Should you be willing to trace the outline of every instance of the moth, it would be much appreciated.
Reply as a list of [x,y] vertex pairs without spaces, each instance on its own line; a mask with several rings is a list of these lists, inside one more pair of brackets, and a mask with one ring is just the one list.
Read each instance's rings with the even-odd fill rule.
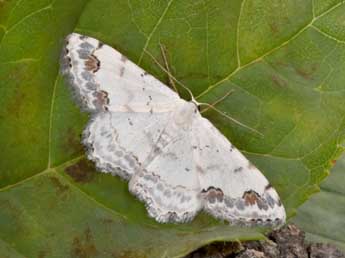
[[86,146],[88,159],[92,160],[99,171],[118,176],[129,181],[129,191],[145,203],[149,215],[159,222],[181,223],[190,221],[202,210],[222,220],[238,225],[257,225],[278,226],[284,224],[286,217],[285,210],[276,191],[260,171],[242,155],[212,123],[201,115],[198,109],[199,103],[193,99],[189,102],[179,97],[177,93],[129,60],[115,49],[93,38],[73,33],[68,36],[63,50],[62,69],[68,80],[82,108],[91,113],[91,118],[83,133],[82,142]]

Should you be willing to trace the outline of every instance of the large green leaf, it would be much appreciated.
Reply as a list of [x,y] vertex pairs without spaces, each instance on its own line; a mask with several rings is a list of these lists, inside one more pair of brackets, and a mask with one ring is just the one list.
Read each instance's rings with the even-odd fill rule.
[[343,155],[337,162],[336,166],[332,169],[331,174],[321,185],[321,192],[312,197],[310,200],[299,208],[297,216],[292,220],[306,231],[306,236],[308,240],[316,242],[329,242],[335,244],[345,252],[345,189],[344,185],[345,179],[345,156]]
[[218,105],[220,109],[245,124],[261,132],[263,137],[233,123],[210,111],[205,114],[246,156],[262,170],[279,192],[290,216],[317,189],[320,182],[326,175],[332,161],[342,150],[339,144],[344,138],[345,90],[345,2],[338,0],[215,0],[211,1],[173,0],[150,1],[146,0],[73,0],[6,0],[0,2],[0,144],[3,151],[0,165],[0,249],[28,257],[169,257],[180,256],[206,243],[217,240],[243,240],[263,237],[259,229],[242,229],[230,227],[202,213],[193,223],[182,225],[161,225],[148,218],[144,206],[128,193],[126,183],[113,176],[96,173],[92,165],[83,158],[84,151],[80,143],[80,135],[88,119],[73,103],[68,89],[58,73],[59,65],[58,61],[64,37],[73,31],[96,37],[120,51],[166,83],[168,78],[145,53],[144,48],[161,60],[159,42],[166,46],[171,69],[174,75],[190,87],[199,101],[212,102],[234,89],[234,93]]

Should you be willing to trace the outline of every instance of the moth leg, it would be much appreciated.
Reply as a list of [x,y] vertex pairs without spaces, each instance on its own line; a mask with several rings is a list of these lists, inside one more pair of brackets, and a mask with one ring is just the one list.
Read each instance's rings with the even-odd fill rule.
[[215,106],[223,101],[235,91],[233,90],[229,90],[225,95],[216,100],[208,106],[200,111],[200,113],[203,113],[208,111],[211,107],[215,107]]

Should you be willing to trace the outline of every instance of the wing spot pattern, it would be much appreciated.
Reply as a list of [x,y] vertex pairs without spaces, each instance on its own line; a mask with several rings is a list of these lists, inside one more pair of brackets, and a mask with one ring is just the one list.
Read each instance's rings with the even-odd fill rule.
[[240,166],[240,167],[235,168],[234,171],[236,173],[241,172],[243,169],[244,168]]
[[89,55],[86,60],[85,62],[85,66],[87,70],[93,72],[93,73],[97,72],[100,68],[100,62],[97,58],[97,57],[93,55]]

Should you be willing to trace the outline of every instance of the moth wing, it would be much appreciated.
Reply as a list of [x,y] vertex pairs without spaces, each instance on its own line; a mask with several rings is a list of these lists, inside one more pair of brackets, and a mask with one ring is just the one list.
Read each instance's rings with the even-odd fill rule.
[[97,168],[103,172],[118,175],[127,180],[142,169],[142,165],[149,157],[153,151],[157,141],[161,138],[161,133],[166,127],[171,117],[171,113],[164,113],[160,112],[154,113],[113,112],[100,112],[94,114],[88,125],[83,132],[83,142],[88,150],[88,158],[96,163]]
[[194,157],[201,187],[201,194],[204,201],[204,208],[207,212],[216,217],[228,221],[233,224],[255,225],[259,224],[264,225],[279,225],[285,223],[285,210],[276,191],[261,172],[245,158],[243,154],[232,145],[225,136],[218,131],[208,120],[200,116],[200,119],[195,119],[193,127],[193,136],[197,146]]
[[129,180],[130,191],[145,202],[150,215],[160,222],[183,222],[191,220],[202,207],[216,217],[227,220],[235,224],[263,224],[276,225],[285,222],[285,211],[277,193],[271,186],[266,179],[209,121],[198,114],[190,120],[183,118],[185,112],[174,112],[184,101],[179,98],[177,94],[133,63],[117,51],[93,38],[73,33],[67,37],[67,42],[63,56],[63,70],[68,76],[77,97],[84,108],[94,113],[92,119],[83,134],[83,142],[87,146],[89,159],[93,160],[101,171],[115,174]]
[[202,201],[200,197],[200,187],[197,172],[194,165],[193,140],[191,127],[192,125],[189,120],[180,116],[180,112],[174,112],[172,117],[167,126],[160,136],[149,159],[143,163],[143,170],[132,177],[129,184],[129,190],[141,200],[145,202],[150,216],[155,218],[158,222],[186,222],[192,220],[202,207]]
[[150,112],[158,110],[161,112],[170,108],[174,102],[179,101],[179,96],[172,90],[129,60],[123,55],[113,48],[100,42],[96,39],[75,33],[71,33],[66,39],[66,45],[64,49],[62,66],[63,72],[68,77],[73,88],[74,92],[82,107],[90,111],[95,111],[108,110],[114,112]]

